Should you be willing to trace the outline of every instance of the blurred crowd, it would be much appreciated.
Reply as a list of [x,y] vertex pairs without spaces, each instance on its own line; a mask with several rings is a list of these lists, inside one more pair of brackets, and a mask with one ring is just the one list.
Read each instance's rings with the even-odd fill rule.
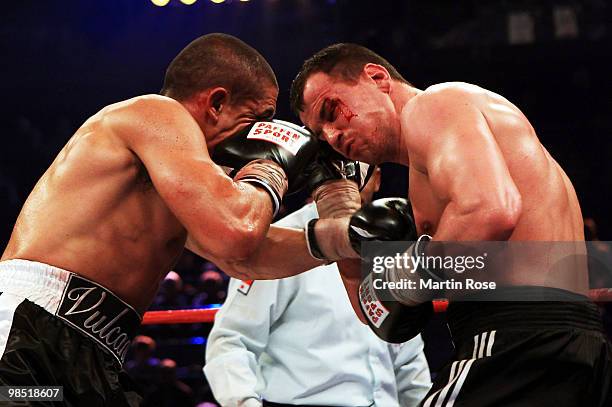
[[[182,324],[180,325],[161,325],[143,326],[139,335],[134,340],[126,362],[126,369],[139,388],[144,398],[143,406],[210,407],[217,406],[206,382],[202,370],[204,363],[205,346],[210,324]],[[186,251],[173,270],[169,272],[160,284],[160,289],[149,310],[190,309],[216,307],[223,303],[226,296],[228,281],[227,275],[219,271],[215,265],[200,258]]]
[[[161,283],[159,291],[150,309],[152,310],[175,309],[187,309],[208,307],[215,304],[221,304],[225,299],[228,280],[228,276],[219,271],[212,263],[205,262],[196,276],[190,276],[188,272],[181,277],[176,271],[169,272]],[[182,257],[192,257],[190,253]]]
[[178,378],[179,374],[183,369],[177,367],[177,362],[169,358],[159,359],[156,355],[157,342],[147,335],[139,335],[134,340],[132,344],[131,356],[125,366],[126,370],[139,387],[144,398],[142,406],[159,406],[163,407],[170,406],[185,407],[189,406],[208,407],[217,406],[211,401],[207,401],[204,399],[212,399],[212,397],[202,397],[202,391],[203,385],[193,388]]

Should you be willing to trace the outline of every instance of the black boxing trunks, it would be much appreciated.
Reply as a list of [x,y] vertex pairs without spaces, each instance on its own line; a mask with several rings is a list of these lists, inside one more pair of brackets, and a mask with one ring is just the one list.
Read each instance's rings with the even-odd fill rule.
[[63,402],[39,401],[32,405],[88,406],[138,406],[141,399],[129,377],[122,369],[122,363],[130,343],[140,324],[141,316],[130,306],[102,286],[68,271],[41,263],[23,260],[0,261],[0,386],[63,386]]
[[541,407],[612,406],[612,347],[603,332],[600,315],[596,306],[585,297],[562,290],[542,287],[511,287],[494,290],[495,301],[480,294],[477,301],[451,302],[447,312],[448,324],[455,347],[455,359],[438,374],[432,388],[422,403],[422,407],[461,406],[479,407],[484,406],[536,406]]

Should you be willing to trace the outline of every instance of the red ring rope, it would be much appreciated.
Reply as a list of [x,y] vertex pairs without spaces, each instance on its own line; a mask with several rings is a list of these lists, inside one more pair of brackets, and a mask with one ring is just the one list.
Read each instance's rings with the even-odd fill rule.
[[[210,323],[214,322],[214,318],[219,308],[211,308],[207,309],[170,310],[158,311],[150,311],[145,313],[142,322],[143,325],[196,323]],[[598,289],[590,290],[589,295],[591,300],[598,303],[605,302],[612,302],[612,288],[602,288]],[[436,300],[434,303],[434,311],[437,313],[445,312],[448,305],[448,300]]]

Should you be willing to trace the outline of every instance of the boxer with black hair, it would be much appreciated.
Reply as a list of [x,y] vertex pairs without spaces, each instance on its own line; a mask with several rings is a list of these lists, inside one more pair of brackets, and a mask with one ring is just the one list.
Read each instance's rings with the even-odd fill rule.
[[[274,73],[262,55],[239,39],[223,34],[209,34],[192,41],[168,66],[161,95],[141,96],[107,106],[87,120],[74,134],[32,190],[19,215],[0,264],[0,386],[62,386],[65,406],[138,405],[139,397],[120,367],[130,343],[163,278],[187,246],[213,262],[226,264],[225,270],[237,277],[245,277],[234,265],[282,260],[265,254],[276,241],[296,241],[294,258],[303,260],[294,267],[247,267],[248,278],[276,278],[301,272],[321,264],[308,255],[302,231],[286,229],[268,230],[287,188],[317,152],[317,142],[308,131],[290,124],[272,122],[279,88]],[[210,157],[211,152],[237,169],[232,179]]]
[[[387,203],[369,204],[354,215],[332,216],[312,224],[309,239],[312,253],[327,260],[358,258],[354,242],[361,240],[391,240],[395,237],[414,239],[423,235],[432,235],[432,242],[501,241],[509,247],[520,242],[550,242],[554,250],[538,251],[535,243],[529,249],[487,270],[500,288],[492,293],[459,290],[445,293],[450,300],[448,320],[456,350],[455,360],[440,373],[423,406],[461,405],[476,406],[529,405],[547,406],[608,405],[612,403],[612,347],[603,334],[599,312],[586,296],[588,288],[581,209],[573,186],[568,176],[540,142],[530,122],[514,104],[494,92],[466,83],[442,83],[423,90],[414,87],[385,59],[366,48],[353,44],[335,44],[316,53],[304,63],[291,88],[292,108],[306,126],[344,156],[372,164],[392,162],[409,167],[409,195],[413,211],[414,232],[407,212]],[[379,333],[395,340],[404,339],[423,328],[431,300],[406,289],[393,289],[394,304],[390,310],[374,290],[365,290],[358,263],[345,261],[348,266],[340,268],[355,311]],[[410,269],[391,275],[390,282],[409,278]],[[373,306],[385,316],[382,330],[380,315],[368,312]],[[431,278],[433,270],[419,270]],[[359,201],[347,193],[344,199]],[[446,271],[436,277],[447,278]]]

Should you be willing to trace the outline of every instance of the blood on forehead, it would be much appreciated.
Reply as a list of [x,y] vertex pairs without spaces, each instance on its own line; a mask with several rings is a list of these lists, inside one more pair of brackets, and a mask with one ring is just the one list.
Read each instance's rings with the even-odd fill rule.
[[355,117],[359,115],[355,113],[341,100],[337,102],[339,106],[340,112],[344,117],[347,121],[349,123]]

